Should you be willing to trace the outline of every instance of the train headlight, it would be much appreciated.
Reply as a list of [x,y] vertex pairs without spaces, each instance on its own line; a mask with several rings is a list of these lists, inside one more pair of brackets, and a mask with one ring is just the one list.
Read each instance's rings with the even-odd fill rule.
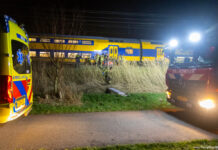
[[190,34],[189,39],[191,42],[197,42],[201,40],[201,34],[197,32],[194,32]]
[[177,47],[178,45],[178,40],[174,39],[173,39],[169,42],[169,46],[173,48],[173,47]]
[[200,108],[201,107],[207,109],[211,109],[216,107],[216,106],[215,102],[211,99],[207,99],[199,101]]

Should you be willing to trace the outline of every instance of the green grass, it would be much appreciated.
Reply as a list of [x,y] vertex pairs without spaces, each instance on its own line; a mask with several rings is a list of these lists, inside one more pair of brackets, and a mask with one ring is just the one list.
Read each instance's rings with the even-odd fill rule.
[[[195,141],[186,142],[168,143],[163,143],[145,144],[141,144],[125,145],[121,145],[102,147],[94,147],[80,148],[64,149],[67,150],[193,150],[200,149],[198,150],[213,149],[217,149],[218,145],[218,140],[209,140],[211,141],[205,140],[197,140]],[[43,148],[39,150],[48,150]]]
[[[198,146],[200,150],[207,149],[206,147],[208,147],[208,148],[212,146],[218,146],[218,140],[210,140],[212,141],[204,140],[200,140],[196,141],[187,142],[171,143],[162,143],[146,144],[142,144],[128,145],[124,145],[112,146],[97,148],[81,148],[71,149],[74,150],[193,150],[197,149]],[[210,149],[212,149],[211,147]],[[215,149],[214,147],[213,149]]]
[[172,108],[172,106],[167,102],[165,97],[166,97],[164,93],[154,94],[148,94],[150,93],[142,94],[130,94],[129,96],[125,97],[120,96],[112,94],[106,94],[101,93],[97,94],[85,94],[82,99],[82,103],[84,103],[80,106],[64,106],[60,105],[40,104],[36,101],[34,102],[33,109],[31,113],[34,114],[43,114],[58,113],[62,113],[83,112],[99,112],[114,111],[118,111],[139,110],[160,109],[168,108]]

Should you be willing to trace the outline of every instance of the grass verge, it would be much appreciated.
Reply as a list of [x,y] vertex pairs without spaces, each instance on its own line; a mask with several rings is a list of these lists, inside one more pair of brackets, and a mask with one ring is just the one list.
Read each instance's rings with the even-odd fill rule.
[[62,113],[83,112],[97,112],[116,111],[120,111],[139,110],[144,110],[159,109],[172,108],[173,106],[169,104],[166,100],[166,97],[164,93],[159,93],[155,94],[151,93],[135,94],[130,94],[129,96],[125,97],[123,97],[118,95],[99,93],[97,94],[84,94],[82,98],[82,105],[77,106],[73,105],[63,105],[39,104],[36,99],[35,103],[34,101],[33,110],[30,112],[33,114],[43,114],[58,113]]
[[[187,142],[169,143],[163,143],[145,144],[125,145],[110,146],[106,147],[96,148],[97,147],[91,148],[76,148],[70,150],[194,150],[199,149],[203,150],[208,149],[217,149],[218,145],[218,140],[210,140],[212,141],[204,140],[199,140],[195,141]],[[66,149],[69,150],[71,149]]]

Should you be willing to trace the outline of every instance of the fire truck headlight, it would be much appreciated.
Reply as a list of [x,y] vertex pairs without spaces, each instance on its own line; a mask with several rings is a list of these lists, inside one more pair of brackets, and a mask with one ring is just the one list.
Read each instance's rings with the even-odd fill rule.
[[194,32],[190,34],[189,39],[191,42],[197,42],[201,40],[201,34],[197,32]]
[[169,42],[169,46],[172,47],[177,47],[178,45],[178,40],[174,39],[173,39]]
[[201,107],[207,109],[211,109],[216,107],[215,102],[214,101],[210,99],[206,99],[206,100],[199,101],[200,108]]

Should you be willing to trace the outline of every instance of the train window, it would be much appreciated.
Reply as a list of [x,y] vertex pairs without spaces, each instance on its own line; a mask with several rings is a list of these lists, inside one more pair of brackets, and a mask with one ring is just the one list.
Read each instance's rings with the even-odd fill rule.
[[91,45],[92,43],[92,41],[85,40],[81,42],[83,43],[81,44],[87,45]]
[[111,46],[110,51],[111,55],[113,52],[113,48]]
[[35,38],[29,38],[29,42],[36,42],[38,40]]
[[30,58],[31,57],[36,57],[36,51],[29,51]]
[[157,48],[157,55],[159,56],[163,55],[163,48],[159,47],[161,48]]
[[76,58],[76,55],[79,53],[68,53],[68,58]]
[[51,42],[51,39],[47,39],[43,38],[39,40],[41,41],[39,42],[47,43]]
[[65,40],[59,39],[54,39],[54,43],[65,43]]
[[65,57],[65,53],[63,52],[54,52],[54,57],[57,58],[64,58]]
[[50,57],[50,52],[40,52],[40,57]]
[[133,49],[129,48],[128,47],[125,51],[126,54],[133,54]]
[[71,44],[78,44],[80,42],[77,40],[68,40],[68,43]]
[[91,56],[91,54],[89,53],[83,53],[82,56],[82,58],[90,58]]

